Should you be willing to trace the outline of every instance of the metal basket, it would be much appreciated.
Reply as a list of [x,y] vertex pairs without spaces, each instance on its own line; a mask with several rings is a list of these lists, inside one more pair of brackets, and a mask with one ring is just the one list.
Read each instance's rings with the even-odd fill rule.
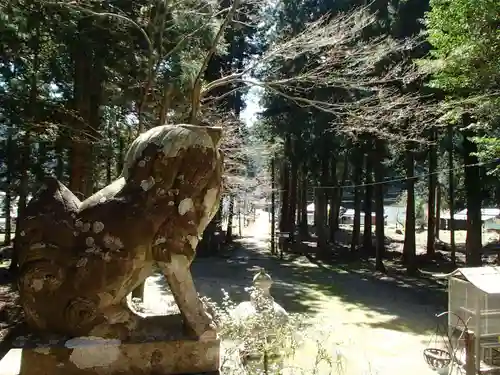
[[449,366],[451,362],[452,358],[449,352],[446,350],[434,348],[426,348],[423,353],[427,363],[433,370],[438,370],[443,369]]

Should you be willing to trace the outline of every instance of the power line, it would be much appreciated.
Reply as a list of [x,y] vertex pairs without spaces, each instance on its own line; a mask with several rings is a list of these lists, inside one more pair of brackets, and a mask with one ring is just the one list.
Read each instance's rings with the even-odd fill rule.
[[[403,182],[411,179],[416,180],[427,177],[431,175],[446,172],[459,170],[463,168],[467,168],[477,166],[481,166],[499,161],[500,159],[497,158],[492,160],[488,161],[465,165],[459,167],[453,168],[447,168],[438,170],[434,172],[417,175],[411,178],[405,177],[398,178],[377,182],[354,185],[330,186],[313,186],[313,190],[318,189],[333,189],[337,188],[342,189],[351,189],[369,186],[388,184],[396,182]],[[283,191],[285,189],[276,189],[279,191]]]
[[443,172],[447,172],[459,170],[463,168],[467,168],[477,166],[481,166],[492,163],[497,161],[498,159],[493,160],[484,162],[480,162],[472,164],[464,165],[454,168],[447,168],[438,170],[430,173],[421,174],[410,178],[406,177],[399,178],[377,182],[370,183],[366,184],[353,185],[335,186],[316,186],[312,188],[314,189],[318,188],[321,189],[340,188],[344,189],[351,188],[356,188],[369,186],[380,185],[396,182],[401,182],[406,181],[411,179],[416,180],[430,176],[430,175],[439,174]]

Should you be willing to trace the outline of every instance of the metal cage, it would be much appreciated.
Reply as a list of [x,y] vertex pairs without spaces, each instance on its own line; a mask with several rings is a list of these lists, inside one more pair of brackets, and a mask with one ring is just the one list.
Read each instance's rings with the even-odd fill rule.
[[471,268],[461,268],[448,275],[448,309],[450,313],[448,320],[449,334],[453,337],[465,329],[464,322],[469,332],[474,335],[475,366],[478,373],[500,373],[500,267],[475,267]]

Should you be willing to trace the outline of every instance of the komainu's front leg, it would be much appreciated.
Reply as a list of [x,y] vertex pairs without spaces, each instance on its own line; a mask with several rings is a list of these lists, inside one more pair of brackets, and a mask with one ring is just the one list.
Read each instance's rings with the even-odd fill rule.
[[159,265],[166,277],[172,293],[184,319],[187,325],[196,335],[200,339],[216,339],[216,334],[215,329],[211,318],[205,311],[201,302],[198,297],[194,282],[190,270],[190,262],[186,256],[179,254],[172,254],[169,262],[159,262]]

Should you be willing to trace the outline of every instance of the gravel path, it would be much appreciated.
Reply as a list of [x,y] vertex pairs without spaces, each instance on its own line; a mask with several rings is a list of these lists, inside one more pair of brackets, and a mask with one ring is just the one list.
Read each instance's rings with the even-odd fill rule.
[[[237,301],[248,299],[244,288],[250,285],[253,274],[260,267],[264,267],[272,276],[275,281],[272,293],[278,303],[291,313],[306,313],[311,327],[312,337],[331,353],[340,350],[345,358],[343,374],[424,375],[436,374],[427,367],[422,354],[435,327],[434,314],[440,311],[439,307],[417,300],[415,291],[403,283],[389,283],[363,275],[317,265],[302,257],[282,261],[268,256],[267,244],[269,223],[267,213],[259,212],[254,224],[245,230],[246,238],[239,241],[241,245],[232,254],[230,258],[198,259],[193,264],[192,271],[200,294],[208,296],[215,300],[220,300],[222,296],[220,289],[224,288]],[[146,309],[159,314],[171,309],[174,304],[161,275],[147,279],[144,304]],[[304,348],[298,366],[303,367],[313,366],[315,349],[312,341],[309,348]]]

